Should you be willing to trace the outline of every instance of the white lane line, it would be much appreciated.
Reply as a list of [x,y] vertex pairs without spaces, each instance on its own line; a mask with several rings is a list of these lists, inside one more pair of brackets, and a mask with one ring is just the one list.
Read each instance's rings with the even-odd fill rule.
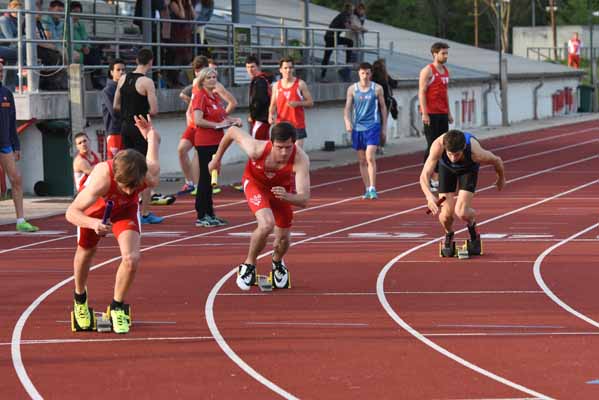
[[[214,303],[218,293],[225,283],[228,280],[236,274],[236,268],[233,268],[218,281],[213,287],[207,299],[205,307],[205,317],[210,331],[223,352],[236,364],[250,376],[274,392],[287,399],[297,399],[296,397],[271,381],[257,371],[248,364],[231,348],[219,330],[214,317]],[[373,223],[381,221],[427,207],[423,205],[385,216],[313,237],[305,239],[290,245],[293,246],[308,242]],[[596,155],[586,158],[563,164],[509,180],[508,183],[512,183],[520,180],[550,172],[554,170],[581,163],[591,160],[599,158],[599,156]],[[533,204],[543,204],[551,199],[561,197],[557,195],[552,197],[541,200]],[[378,279],[377,282],[377,294],[380,300],[379,290],[383,292],[382,281],[380,289]],[[521,386],[506,380],[496,375],[492,375],[500,379],[505,381],[520,388]],[[259,256],[258,259],[268,256],[273,252],[269,251]],[[478,192],[492,189],[495,186],[487,186]],[[442,238],[432,240],[426,243],[434,243]],[[519,210],[527,209],[528,206],[517,209]],[[413,249],[424,247],[424,245],[420,245]],[[581,188],[591,185],[587,184],[579,187]],[[563,194],[575,191],[571,190]],[[428,339],[422,337],[422,339],[428,341]],[[480,368],[471,364],[474,368]],[[464,229],[458,232],[465,231]],[[537,394],[531,391],[536,396]]]
[[554,325],[529,325],[507,324],[437,324],[436,327],[466,328],[477,328],[500,329],[515,329],[513,328],[522,329],[564,329],[564,326]]
[[[551,398],[533,390],[511,381],[476,365],[439,345],[426,337],[400,317],[388,301],[384,289],[384,282],[387,274],[397,261],[418,250],[432,244],[443,238],[440,237],[414,247],[396,256],[385,265],[379,274],[376,285],[378,299],[385,310],[392,319],[401,327],[410,333],[411,335],[436,351],[464,366],[489,378],[506,385],[528,394],[546,399]],[[598,183],[599,180],[595,180],[560,193],[545,199],[480,222],[479,226],[487,224],[494,221],[520,212],[574,192]],[[458,232],[466,231],[464,228]]]
[[[511,295],[518,294],[544,294],[543,290],[529,291],[503,290],[486,291],[480,290],[478,291],[386,291],[385,294],[392,295],[460,295],[479,295],[483,294],[488,295],[498,295],[507,294]],[[289,292],[285,293],[277,293],[277,296],[360,296],[376,296],[377,292]],[[217,294],[220,296],[268,296],[268,293],[252,292],[222,292]]]
[[[142,320],[142,321],[136,319],[134,322],[135,325],[176,325],[177,323],[178,322],[170,321],[147,321]],[[69,320],[57,320],[56,323],[69,323],[70,325],[71,321]],[[95,314],[101,314],[103,313],[95,312]]]
[[[117,337],[97,339],[98,338],[82,339],[49,339],[27,340],[21,341],[21,344],[28,345],[51,344],[61,344],[84,343],[120,342],[156,341],[182,341],[205,340],[212,340],[213,336],[191,336],[189,337],[147,337],[117,338]],[[0,342],[0,346],[6,346],[11,345],[11,342]]]
[[274,321],[272,322],[246,322],[245,325],[258,325],[260,326],[265,325],[272,326],[270,325],[291,326],[302,326],[337,327],[367,327],[370,325],[367,323],[352,323],[330,322],[282,322]]
[[547,286],[542,277],[541,270],[541,265],[545,257],[557,248],[590,231],[599,227],[599,223],[596,223],[583,230],[578,232],[548,248],[540,254],[536,260],[535,260],[533,269],[535,280],[539,286],[548,297],[567,312],[579,318],[593,326],[599,329],[599,322],[581,313],[570,306],[553,293],[553,291]]
[[593,331],[595,332],[561,332],[556,332],[485,332],[463,333],[422,333],[423,336],[428,337],[473,337],[496,336],[538,336],[542,335],[549,336],[590,336],[599,335],[599,332]]
[[[42,398],[27,373],[21,356],[20,343],[23,329],[27,320],[33,312],[46,298],[73,279],[72,276],[56,284],[44,292],[36,299],[29,306],[20,316],[13,329],[11,352],[13,366],[22,385],[29,395],[36,400]],[[234,268],[214,286],[207,300],[206,307],[206,318],[209,325],[212,320],[211,332],[222,350],[241,368],[261,383],[288,399],[295,399],[295,397],[269,381],[252,368],[233,352],[221,335],[214,321],[212,309],[216,293],[224,283],[228,279],[236,272]],[[162,243],[139,250],[143,252],[188,240],[227,231],[245,226],[254,225],[255,221],[248,222],[199,234]],[[546,173],[561,168],[577,164],[596,158],[597,155],[540,171],[511,180],[511,182]],[[422,205],[395,214],[356,225],[357,227],[414,211],[426,207]],[[362,197],[357,196],[348,199],[295,211],[299,213],[334,205]],[[90,268],[91,271],[118,260],[122,257],[117,256],[100,263]],[[293,244],[294,245],[318,239],[327,235],[323,235],[303,240]],[[348,230],[354,227],[350,227],[329,233],[333,234]],[[397,190],[407,185],[403,185],[392,189]],[[533,153],[524,158],[534,157]],[[563,151],[562,147],[553,151]],[[270,254],[266,252],[263,256]],[[416,183],[407,186],[417,185]],[[511,161],[507,160],[504,164]]]

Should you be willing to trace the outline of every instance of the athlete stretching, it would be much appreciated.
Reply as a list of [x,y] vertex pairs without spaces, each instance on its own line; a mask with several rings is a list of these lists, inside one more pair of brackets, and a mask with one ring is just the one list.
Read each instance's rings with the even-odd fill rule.
[[[220,170],[221,158],[234,140],[249,157],[242,179],[245,195],[250,209],[255,215],[258,225],[252,234],[247,258],[238,268],[237,285],[243,290],[249,290],[256,280],[256,264],[258,255],[265,247],[269,235],[274,229],[275,236],[272,260],[272,275],[274,288],[282,289],[290,286],[289,272],[283,260],[290,245],[290,230],[293,218],[293,211],[291,206],[306,207],[310,197],[309,158],[296,143],[296,129],[289,123],[283,122],[272,126],[270,141],[255,140],[247,133],[235,127],[229,129],[222,139],[214,158],[209,165],[209,171]],[[291,193],[292,174],[295,174],[295,185],[296,193]]]
[[[442,255],[453,253],[453,226],[454,214],[460,219],[467,223],[472,248],[468,250],[470,254],[481,254],[480,237],[476,231],[476,216],[475,211],[472,207],[472,201],[476,187],[480,164],[490,164],[494,166],[497,177],[495,184],[498,190],[502,190],[505,184],[504,167],[501,158],[482,148],[477,139],[469,133],[465,133],[458,130],[451,130],[438,138],[432,143],[429,156],[426,161],[420,176],[420,186],[427,199],[427,205],[433,215],[438,214],[440,209],[439,220],[446,232]],[[446,198],[439,207],[437,199],[430,189],[429,181],[438,162],[439,172],[439,198]]]

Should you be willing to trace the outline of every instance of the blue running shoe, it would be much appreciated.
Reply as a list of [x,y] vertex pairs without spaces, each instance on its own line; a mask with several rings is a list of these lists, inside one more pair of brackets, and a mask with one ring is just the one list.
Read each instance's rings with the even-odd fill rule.
[[151,212],[149,214],[145,216],[141,216],[141,223],[144,224],[158,224],[163,222],[164,218],[156,216],[156,215]]
[[368,192],[369,196],[368,198],[372,200],[379,198],[375,188],[370,188],[370,190]]
[[362,197],[364,199],[370,199],[370,191],[367,189]]

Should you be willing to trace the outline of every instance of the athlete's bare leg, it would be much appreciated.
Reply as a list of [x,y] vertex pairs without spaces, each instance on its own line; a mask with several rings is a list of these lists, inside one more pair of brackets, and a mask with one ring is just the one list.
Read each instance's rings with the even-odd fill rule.
[[281,261],[283,257],[289,249],[290,243],[290,228],[286,228],[274,227],[275,239],[273,245],[273,255],[272,259],[277,262]]
[[256,265],[258,254],[265,248],[269,234],[273,231],[275,225],[274,222],[274,216],[271,209],[265,208],[257,211],[255,215],[258,227],[252,233],[247,257],[244,263],[249,264]]
[[151,190],[152,189],[148,188],[146,189],[140,193],[141,199],[142,197],[141,211],[141,215],[144,216],[148,215],[151,199]]
[[365,188],[367,189],[370,185],[368,170],[368,164],[366,158],[366,154],[365,150],[357,150],[357,153],[360,171],[361,177],[362,177]]
[[81,294],[85,293],[88,276],[90,265],[98,247],[95,247],[88,249],[78,246],[75,254],[74,261],[74,275],[75,291],[77,294]]
[[[182,171],[187,182],[188,181],[192,180],[192,166],[188,154],[189,150],[193,149],[193,144],[189,140],[185,139],[181,139],[179,142],[177,151],[178,151],[179,160]],[[197,181],[194,181],[194,184],[197,184]]]
[[118,240],[122,259],[117,271],[114,290],[114,300],[122,303],[133,281],[139,265],[140,257],[140,235],[137,231],[129,230],[125,230],[119,235]]
[[442,205],[440,211],[439,216],[439,220],[441,224],[444,228],[446,233],[453,232],[452,225],[453,227],[454,213],[454,209],[456,200],[454,193],[440,193],[438,198],[445,197],[446,199]]
[[470,225],[475,221],[475,211],[472,207],[472,201],[474,193],[464,190],[459,190],[455,208],[455,213],[458,218]]
[[368,145],[365,152],[365,156],[367,164],[368,175],[371,187],[376,187],[376,174],[377,170],[376,161],[376,153],[377,145]]
[[16,165],[15,156],[12,152],[8,154],[0,153],[0,165],[5,172],[11,184],[11,189],[12,197],[15,208],[16,218],[24,218],[23,201],[23,197],[22,180],[20,172]]

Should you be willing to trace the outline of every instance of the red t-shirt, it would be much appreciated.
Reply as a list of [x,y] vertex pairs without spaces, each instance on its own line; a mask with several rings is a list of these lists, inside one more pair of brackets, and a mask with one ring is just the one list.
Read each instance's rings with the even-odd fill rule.
[[428,83],[426,94],[426,109],[428,114],[449,114],[448,103],[448,94],[449,72],[446,66],[443,74],[438,71],[433,64],[429,64],[432,72],[432,75]]
[[297,129],[305,129],[305,122],[304,107],[292,107],[288,106],[288,101],[304,101],[299,88],[300,79],[296,77],[296,79],[290,88],[283,88],[282,81],[277,81],[277,99],[276,97],[277,114],[276,123],[285,122],[289,122]]
[[277,186],[281,186],[289,190],[291,186],[294,160],[296,155],[296,147],[294,147],[287,163],[281,168],[277,170],[266,170],[265,165],[265,160],[272,150],[272,142],[268,141],[262,154],[256,161],[248,160],[243,176],[243,180],[248,179],[262,187],[268,189]]
[[[216,123],[223,122],[227,116],[226,111],[222,104],[222,98],[216,93],[209,93],[205,88],[193,95],[191,108],[193,111],[198,110],[202,111],[203,115],[202,118],[210,122],[214,122]],[[223,129],[218,130],[210,128],[197,127],[195,135],[194,144],[196,146],[209,146],[218,145],[223,136]]]

